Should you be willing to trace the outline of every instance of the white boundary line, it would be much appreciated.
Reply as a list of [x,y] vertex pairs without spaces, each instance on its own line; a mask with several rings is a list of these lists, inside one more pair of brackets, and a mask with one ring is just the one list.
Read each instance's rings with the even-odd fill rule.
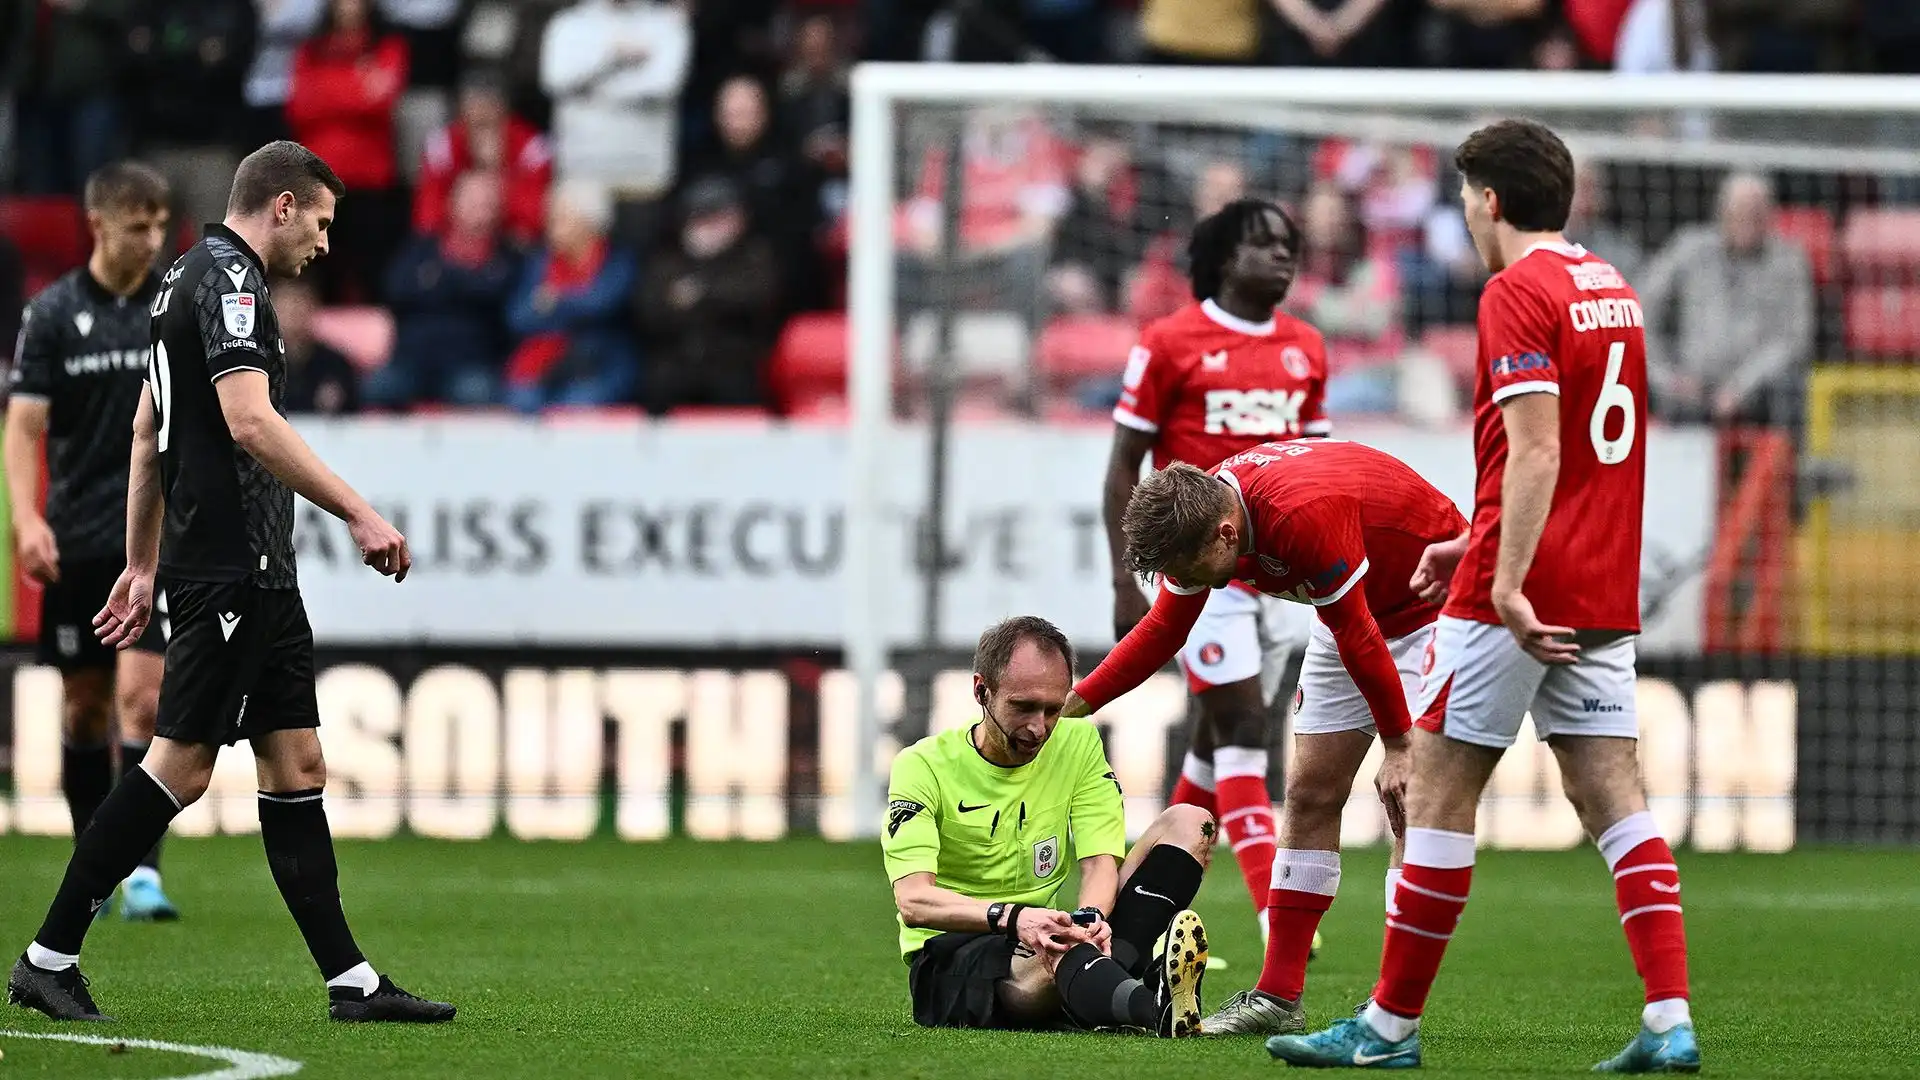
[[217,1070],[170,1078],[165,1080],[257,1080],[294,1074],[303,1068],[302,1062],[267,1054],[221,1047],[188,1045],[154,1040],[59,1033],[0,1030],[0,1038],[15,1038],[106,1046],[120,1045],[132,1049],[143,1049],[198,1056],[226,1062],[229,1067]]

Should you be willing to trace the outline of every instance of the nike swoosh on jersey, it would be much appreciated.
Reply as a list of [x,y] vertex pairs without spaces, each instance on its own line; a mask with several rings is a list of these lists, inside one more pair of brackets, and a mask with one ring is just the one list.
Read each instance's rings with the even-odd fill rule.
[[970,812],[985,808],[991,804],[980,804],[969,806],[963,800],[957,804],[959,812],[964,813]]

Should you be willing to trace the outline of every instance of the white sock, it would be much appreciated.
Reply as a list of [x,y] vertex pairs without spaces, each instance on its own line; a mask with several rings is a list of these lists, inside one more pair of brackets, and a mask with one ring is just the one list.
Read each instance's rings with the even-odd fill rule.
[[1391,867],[1386,871],[1385,880],[1385,911],[1391,916],[1395,911],[1395,900],[1397,889],[1402,879],[1403,871],[1401,867]]
[[1655,1034],[1664,1034],[1681,1024],[1689,1024],[1691,1020],[1688,1000],[1683,998],[1672,998],[1648,1003],[1643,1010],[1643,1025]]
[[365,994],[372,994],[379,986],[379,976],[368,962],[363,962],[327,982],[327,987],[352,987],[360,990]]
[[1419,1018],[1411,1018],[1399,1016],[1384,1009],[1376,1003],[1369,1001],[1364,1014],[1364,1020],[1377,1033],[1389,1041],[1396,1042],[1402,1041],[1413,1035],[1419,1028]]
[[44,971],[60,971],[76,966],[79,958],[77,954],[61,954],[48,949],[36,942],[28,944],[25,955],[30,965]]
[[144,866],[137,866],[128,876],[125,880],[128,885],[139,883],[147,883],[158,886],[161,879],[156,868]]

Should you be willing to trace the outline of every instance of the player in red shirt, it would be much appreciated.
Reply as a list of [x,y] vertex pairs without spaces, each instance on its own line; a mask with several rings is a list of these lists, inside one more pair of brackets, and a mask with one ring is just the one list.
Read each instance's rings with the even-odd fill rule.
[[1688,1008],[1688,973],[1679,879],[1674,857],[1647,808],[1637,758],[1635,663],[1645,471],[1645,341],[1639,300],[1611,264],[1562,237],[1574,185],[1572,158],[1559,138],[1536,122],[1504,121],[1474,132],[1456,152],[1468,227],[1492,275],[1480,304],[1475,406],[1476,506],[1469,533],[1428,550],[1411,582],[1429,598],[1448,597],[1435,637],[1435,659],[1421,689],[1402,879],[1387,921],[1381,976],[1365,1012],[1317,1034],[1269,1039],[1268,1052],[1293,1064],[1406,1068],[1420,1062],[1419,1017],[1468,895],[1474,861],[1477,804],[1494,768],[1530,711],[1535,733],[1554,749],[1566,791],[1611,870],[1622,924],[1646,992],[1642,1029],[1622,1053],[1596,1067],[1608,1072],[1697,1072],[1700,1060]]
[[1381,451],[1336,439],[1269,443],[1226,459],[1210,474],[1179,464],[1141,482],[1125,510],[1126,567],[1163,576],[1152,610],[1075,690],[1067,715],[1083,715],[1137,686],[1175,654],[1213,596],[1240,586],[1312,608],[1319,616],[1303,660],[1280,838],[1264,902],[1272,932],[1259,984],[1231,999],[1201,1025],[1205,1034],[1277,1034],[1305,1030],[1300,1000],[1313,936],[1341,880],[1339,841],[1342,812],[1378,728],[1387,752],[1377,783],[1397,836],[1408,763],[1409,699],[1415,692],[1440,606],[1416,594],[1408,584],[1429,545],[1456,537],[1467,525],[1456,506],[1405,464]]
[[[1265,441],[1329,433],[1322,405],[1327,371],[1323,338],[1312,326],[1276,310],[1293,281],[1300,234],[1293,220],[1274,202],[1244,198],[1197,223],[1189,243],[1191,287],[1196,302],[1147,326],[1127,362],[1122,395],[1114,411],[1114,444],[1105,480],[1104,508],[1114,572],[1114,632],[1118,641],[1148,612],[1140,581],[1125,570],[1122,516],[1149,452],[1155,469],[1181,461],[1203,468]],[[1203,807],[1220,821],[1258,912],[1264,912],[1274,853],[1275,832],[1268,784],[1268,719],[1289,661],[1304,643],[1309,622],[1301,608],[1265,598],[1247,587],[1213,591],[1179,655],[1199,710],[1173,801]]]

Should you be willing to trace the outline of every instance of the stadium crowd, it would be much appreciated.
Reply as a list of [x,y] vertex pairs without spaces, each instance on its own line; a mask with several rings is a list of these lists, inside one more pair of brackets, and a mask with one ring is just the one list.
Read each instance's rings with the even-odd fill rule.
[[[157,165],[174,184],[182,243],[219,214],[239,155],[271,137],[294,137],[327,158],[349,185],[327,260],[274,294],[298,372],[290,402],[301,410],[612,407],[662,413],[713,407],[832,417],[842,408],[848,65],[857,59],[1565,69],[1913,72],[1920,54],[1920,7],[1894,0],[969,0],[20,0],[0,3],[0,69],[9,192],[0,211],[0,312],[83,258],[86,240],[73,197],[93,167],[130,153]],[[1160,128],[994,107],[970,114],[957,141],[910,132],[898,234],[907,365],[934,351],[936,301],[957,300],[949,348],[969,375],[963,409],[1103,417],[1136,326],[1185,301],[1182,240],[1195,218],[1248,191],[1279,193],[1303,222],[1307,246],[1288,307],[1325,330],[1333,348],[1329,411],[1445,415],[1471,360],[1473,308],[1483,273],[1461,226],[1445,154],[1433,146]],[[1913,351],[1904,297],[1860,290],[1848,235],[1894,236],[1911,183],[1587,163],[1571,230],[1640,281],[1654,332],[1657,408],[1672,417],[1792,424],[1805,371],[1817,355]],[[945,178],[958,172],[962,194],[943,201]]]

